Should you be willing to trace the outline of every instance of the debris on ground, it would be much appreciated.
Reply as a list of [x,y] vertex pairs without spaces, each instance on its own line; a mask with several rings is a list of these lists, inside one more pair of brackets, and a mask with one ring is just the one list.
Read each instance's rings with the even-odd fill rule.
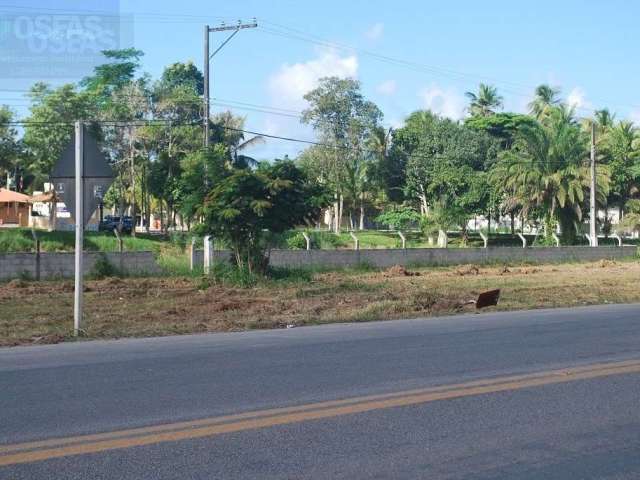
[[385,271],[383,274],[384,277],[412,276],[421,276],[420,272],[414,272],[407,270],[404,266],[398,265],[394,265]]
[[617,265],[616,261],[614,260],[610,260],[602,259],[598,264],[599,268],[605,268]]
[[463,276],[470,275],[478,275],[480,274],[480,270],[478,266],[476,265],[470,264],[472,265],[463,265],[456,268],[454,272],[455,275]]
[[28,287],[28,283],[21,279],[13,279],[7,283],[7,286],[11,288],[24,288]]

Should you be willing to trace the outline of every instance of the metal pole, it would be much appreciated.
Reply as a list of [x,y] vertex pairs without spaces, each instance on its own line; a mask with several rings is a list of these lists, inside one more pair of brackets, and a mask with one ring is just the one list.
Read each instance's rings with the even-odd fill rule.
[[590,170],[591,174],[590,189],[590,243],[592,247],[598,247],[598,240],[596,228],[597,213],[596,208],[596,156],[595,133],[595,122],[592,122],[591,129],[591,161]]
[[209,25],[205,25],[204,30],[204,94],[203,92],[204,98],[204,146],[209,147],[209,119],[210,113],[209,70],[209,64],[210,60],[209,51],[209,32],[210,30]]
[[84,218],[83,206],[84,192],[83,165],[83,146],[84,126],[83,122],[79,121],[75,123],[75,207],[75,273],[74,296],[74,336],[78,335],[82,327],[83,307],[83,240]]

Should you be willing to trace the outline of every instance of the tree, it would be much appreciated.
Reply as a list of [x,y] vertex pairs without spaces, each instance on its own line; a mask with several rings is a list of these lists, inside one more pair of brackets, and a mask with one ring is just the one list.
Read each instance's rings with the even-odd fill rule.
[[259,135],[255,135],[248,138],[245,137],[244,128],[245,118],[233,115],[231,111],[226,111],[217,114],[212,118],[210,131],[213,142],[221,143],[227,146],[228,160],[231,167],[236,168],[244,168],[255,167],[258,162],[253,158],[242,153],[242,152],[251,147],[264,143],[264,138]]
[[19,158],[22,152],[21,142],[18,138],[18,132],[16,128],[12,123],[15,118],[14,112],[7,106],[0,106],[0,172],[4,171],[6,173],[7,183],[6,187],[9,188],[9,175],[14,172],[19,162]]
[[165,68],[160,79],[158,89],[160,91],[170,92],[177,87],[188,87],[193,90],[196,94],[202,96],[204,91],[204,78],[202,72],[195,66],[193,62],[189,61],[185,63],[177,62],[170,65]]
[[43,83],[36,83],[29,92],[31,102],[30,113],[25,127],[24,140],[29,156],[29,170],[35,177],[35,185],[40,186],[47,180],[54,165],[71,139],[74,129],[73,122],[94,117],[95,105],[93,97],[85,92],[79,92],[73,84],[67,84],[54,89]]
[[542,84],[535,88],[535,95],[533,100],[529,104],[530,113],[539,120],[543,118],[553,107],[560,105],[561,101],[559,97],[560,89],[552,87],[547,84]]
[[478,93],[468,91],[465,94],[470,101],[469,110],[472,116],[489,116],[494,114],[496,108],[502,107],[503,103],[503,97],[498,94],[496,87],[482,83],[480,83]]
[[370,174],[367,162],[372,158],[367,149],[367,143],[381,120],[382,113],[374,103],[365,99],[360,90],[360,83],[353,79],[341,79],[337,77],[321,78],[319,87],[306,94],[304,98],[309,102],[309,108],[303,111],[302,122],[311,125],[320,135],[321,141],[333,147],[333,159],[322,167],[326,183],[334,193],[333,214],[333,231],[340,232],[345,197],[351,204],[352,210],[359,209],[362,219],[364,214],[364,190]]
[[622,219],[625,205],[630,198],[638,191],[638,183],[640,179],[640,151],[639,147],[640,139],[637,128],[631,122],[621,121],[606,131],[603,146],[611,177],[611,200],[619,207],[619,218]]
[[[495,160],[497,149],[497,143],[485,133],[473,130],[448,119],[440,118],[430,113],[415,112],[409,116],[404,127],[397,130],[394,135],[394,148],[402,152],[406,157],[406,179],[405,192],[409,197],[419,200],[421,214],[429,216],[433,207],[442,204],[452,206],[457,205],[466,209],[469,215],[473,215],[482,206],[466,197],[476,190],[477,175],[487,170]],[[481,202],[487,199],[482,197]]]
[[277,161],[272,165],[262,165],[255,171],[244,169],[238,169],[218,183],[207,196],[202,212],[204,221],[201,230],[211,233],[229,244],[233,252],[236,266],[251,273],[257,272],[264,273],[268,265],[267,253],[270,247],[270,234],[281,233],[298,225],[308,222],[316,216],[324,205],[324,198],[318,186],[309,181],[301,170],[290,160]]
[[527,115],[508,112],[501,112],[490,116],[474,116],[466,118],[464,122],[465,126],[478,131],[484,132],[497,139],[500,143],[501,149],[508,149],[512,146],[519,131],[524,126],[531,126],[535,124],[536,120]]
[[[560,225],[563,244],[574,244],[577,232],[576,223],[582,219],[583,203],[590,184],[590,173],[585,161],[588,157],[587,138],[576,122],[567,113],[565,109],[555,107],[549,110],[545,124],[524,127],[520,132],[516,144],[509,150],[502,153],[499,161],[491,172],[494,182],[500,183],[509,195],[507,202],[517,205],[525,216],[535,212],[542,215],[547,240],[553,234],[556,222]],[[598,200],[604,203],[608,191],[609,181],[607,169],[602,167],[598,169],[597,184]]]

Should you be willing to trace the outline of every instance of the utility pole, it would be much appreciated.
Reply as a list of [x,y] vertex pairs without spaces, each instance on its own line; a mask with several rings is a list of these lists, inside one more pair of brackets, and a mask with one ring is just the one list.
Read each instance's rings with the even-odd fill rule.
[[83,256],[84,204],[84,174],[83,169],[84,165],[84,123],[78,120],[75,124],[75,271],[74,294],[74,337],[78,335],[82,328],[83,312]]
[[[242,29],[255,28],[258,26],[254,18],[252,23],[243,23],[240,21],[235,25],[226,25],[223,23],[217,27],[209,27],[209,25],[205,25],[204,30],[204,120],[204,146],[208,148],[209,142],[209,128],[210,106],[210,60]],[[232,31],[231,35],[211,54],[209,52],[209,33],[214,32],[220,32],[222,31]]]
[[596,199],[596,149],[595,138],[596,132],[595,121],[592,121],[591,126],[591,149],[590,176],[591,174],[590,183],[590,243],[592,247],[598,247],[598,241],[596,225],[597,220]]

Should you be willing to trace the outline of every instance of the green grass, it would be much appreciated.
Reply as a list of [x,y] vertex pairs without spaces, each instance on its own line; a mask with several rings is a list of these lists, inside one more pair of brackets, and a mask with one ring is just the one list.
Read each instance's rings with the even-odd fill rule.
[[[30,229],[16,228],[0,230],[0,253],[15,252],[32,252],[36,248]],[[38,229],[36,232],[41,244],[41,252],[58,252],[73,251],[75,243],[75,232],[62,232],[58,231],[50,232]],[[125,251],[159,251],[161,246],[167,243],[167,239],[160,236],[155,236],[139,233],[135,238],[128,235],[123,235],[123,247]],[[92,232],[86,231],[84,239],[84,248],[89,251],[118,251],[118,242],[114,234],[103,232]]]

